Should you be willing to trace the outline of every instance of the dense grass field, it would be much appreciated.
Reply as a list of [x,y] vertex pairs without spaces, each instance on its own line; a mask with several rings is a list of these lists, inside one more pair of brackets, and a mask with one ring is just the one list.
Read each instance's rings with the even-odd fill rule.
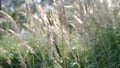
[[[101,0],[93,0],[91,1],[87,0],[83,1],[79,0],[72,1],[74,0],[55,0],[57,1],[52,1],[49,7],[49,11],[46,11],[45,7],[41,7],[38,3],[34,3],[32,0],[30,4],[26,1],[22,3],[22,2],[19,3],[19,1],[15,1],[16,4],[19,4],[19,6],[14,7],[14,11],[8,12],[7,9],[0,10],[0,15],[1,13],[2,17],[0,17],[0,68],[120,68],[120,16],[120,12],[118,2],[120,3],[120,1],[109,2],[105,1],[101,2]],[[113,4],[110,7],[109,4]],[[30,6],[34,6],[34,8],[32,7]],[[24,6],[26,7],[21,7]]]

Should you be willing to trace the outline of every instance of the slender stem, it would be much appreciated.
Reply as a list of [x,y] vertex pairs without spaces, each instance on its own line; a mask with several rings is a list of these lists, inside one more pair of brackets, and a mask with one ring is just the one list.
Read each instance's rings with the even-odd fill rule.
[[0,1],[0,11],[2,9],[1,6],[1,0]]

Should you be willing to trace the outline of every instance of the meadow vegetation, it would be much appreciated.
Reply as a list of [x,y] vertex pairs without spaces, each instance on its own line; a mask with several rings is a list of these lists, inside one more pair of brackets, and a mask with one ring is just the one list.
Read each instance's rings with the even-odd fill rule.
[[[50,5],[48,9],[44,9],[48,7],[49,6],[43,6],[41,7],[38,3],[34,3],[33,0],[20,0],[24,2],[20,2],[19,6],[14,7],[14,11],[9,12],[5,8],[2,10],[0,10],[0,13],[2,17],[0,17],[0,68],[120,68],[120,15],[120,11],[119,6],[120,0],[49,0],[51,1]],[[15,1],[16,5],[18,5],[19,1]],[[45,2],[42,4],[44,5],[47,3]]]

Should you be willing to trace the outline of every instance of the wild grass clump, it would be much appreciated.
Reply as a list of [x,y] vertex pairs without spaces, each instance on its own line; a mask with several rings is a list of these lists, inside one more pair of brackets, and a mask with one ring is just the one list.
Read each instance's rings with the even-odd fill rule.
[[[3,36],[3,37],[0,41],[1,47],[0,45],[1,50],[0,48],[1,53],[0,56],[1,61],[0,59],[0,65],[4,68],[21,68],[19,67],[28,68],[54,68],[54,66],[53,62],[55,61],[61,66],[59,67],[72,68],[78,68],[87,66],[87,62],[86,60],[88,53],[87,55],[88,51],[88,48],[84,46],[80,45],[81,42],[74,39],[70,46],[65,48],[66,49],[65,52],[65,59],[61,59],[63,58],[62,50],[62,46],[61,43],[59,43],[55,44],[59,47],[55,47],[56,51],[59,54],[60,58],[59,56],[60,61],[56,61],[57,59],[55,58],[51,60],[51,58],[49,56],[46,44],[45,43],[37,44],[39,42],[37,38],[36,39],[34,35],[29,34],[26,39],[21,39],[25,41],[21,41],[17,39],[15,38],[17,37],[11,36],[13,37],[7,36]],[[54,53],[53,56],[54,57],[56,57]],[[71,42],[72,40],[74,38],[71,38]],[[64,64],[63,62],[64,60]]]
[[40,67],[47,68],[45,67],[53,68],[53,65],[50,60],[47,53],[47,50],[44,44],[41,44],[39,47],[36,43],[38,42],[37,39],[34,38],[34,40],[33,40],[33,36],[28,37],[27,40],[27,44],[26,42],[22,42],[18,43],[18,40],[14,39],[16,38],[11,38],[7,36],[4,36],[3,39],[0,40],[0,49],[1,47],[0,52],[1,50],[0,57],[1,61],[0,59],[0,65],[4,68],[22,68],[20,67],[27,68],[42,68]]
[[94,42],[94,44],[92,48],[90,54],[91,52],[91,57],[88,59],[91,59],[87,61],[89,61],[89,64],[90,68],[105,68],[103,67],[110,68],[119,68],[120,66],[120,57],[119,59],[120,55],[120,48],[119,43],[120,45],[120,38],[119,40],[120,33],[118,28],[114,29],[113,27],[109,27],[105,28],[101,28],[97,29],[96,38],[93,42]]

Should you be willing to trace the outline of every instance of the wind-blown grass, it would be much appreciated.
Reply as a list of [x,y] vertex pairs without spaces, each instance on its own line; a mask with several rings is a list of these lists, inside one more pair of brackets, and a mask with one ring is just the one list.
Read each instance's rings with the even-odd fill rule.
[[[111,8],[108,4],[110,2],[104,1],[102,2],[98,0],[83,0],[85,1],[79,0],[67,0],[63,1],[61,0],[57,0],[52,3],[50,7],[50,11],[46,12],[42,7],[37,4],[32,2],[32,0],[31,1],[30,3],[26,2],[29,0],[26,0],[24,4],[26,6],[25,11],[16,12],[16,16],[18,14],[17,13],[22,15],[25,19],[24,23],[19,23],[21,20],[14,18],[5,12],[4,11],[0,11],[2,13],[8,18],[6,22],[7,24],[0,23],[1,27],[0,28],[0,32],[1,36],[0,41],[0,67],[7,68],[60,68],[119,68],[120,66],[120,38],[119,40],[120,35],[119,26],[120,20],[119,13],[119,9],[116,8],[113,4]],[[34,16],[34,14],[32,11],[31,4],[34,5],[34,6],[36,10],[36,14],[38,14],[38,18]],[[12,25],[7,25],[10,24]]]

